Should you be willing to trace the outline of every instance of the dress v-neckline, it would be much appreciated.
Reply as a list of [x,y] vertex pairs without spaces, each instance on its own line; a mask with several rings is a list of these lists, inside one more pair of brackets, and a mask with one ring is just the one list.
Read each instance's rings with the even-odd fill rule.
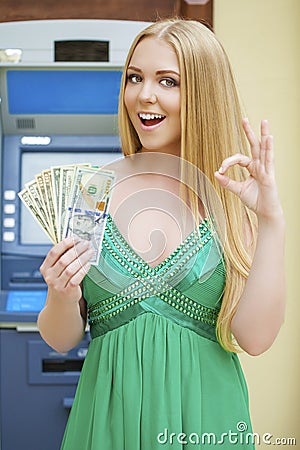
[[[156,273],[167,265],[175,256],[178,252],[183,251],[185,247],[196,235],[200,238],[203,234],[207,232],[211,235],[211,230],[209,226],[209,219],[205,218],[200,222],[198,226],[191,231],[171,253],[159,263],[155,266],[151,266],[142,256],[140,256],[128,242],[121,232],[110,213],[108,213],[107,219],[113,227],[114,231],[118,236],[123,245],[131,255],[131,256],[145,267]],[[203,240],[202,245],[204,245],[208,240]]]

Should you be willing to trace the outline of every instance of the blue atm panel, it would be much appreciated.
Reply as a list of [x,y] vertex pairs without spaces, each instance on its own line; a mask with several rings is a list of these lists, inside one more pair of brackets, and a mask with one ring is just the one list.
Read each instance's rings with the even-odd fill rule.
[[89,341],[87,336],[79,346],[64,356],[55,352],[39,337],[37,332],[26,332],[22,333],[12,329],[0,329],[0,363],[2,368],[0,376],[0,396],[2,408],[0,419],[1,433],[1,450],[59,450],[69,413],[72,406],[77,384]]
[[118,98],[122,72],[114,70],[99,71],[95,70],[7,70],[7,77],[8,109],[9,114],[31,114],[35,115],[44,114],[116,114],[118,109]]

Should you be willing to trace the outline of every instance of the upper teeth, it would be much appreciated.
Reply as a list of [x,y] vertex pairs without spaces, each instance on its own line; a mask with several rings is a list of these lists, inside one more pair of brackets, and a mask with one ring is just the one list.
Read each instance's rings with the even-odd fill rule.
[[156,119],[161,119],[165,117],[165,116],[158,114],[140,113],[139,116],[140,118],[145,120]]

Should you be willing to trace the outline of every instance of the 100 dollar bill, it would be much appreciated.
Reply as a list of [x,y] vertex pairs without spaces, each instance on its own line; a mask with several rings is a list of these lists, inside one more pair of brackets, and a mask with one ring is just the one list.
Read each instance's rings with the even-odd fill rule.
[[35,179],[27,183],[22,191],[17,194],[21,200],[54,245],[65,237],[73,235],[75,237],[91,241],[94,251],[91,262],[96,265],[99,259],[110,198],[112,186],[114,182],[114,172],[99,169],[87,163],[52,167],[43,171],[39,174],[35,175]]
[[115,178],[114,172],[105,170],[90,168],[77,167],[74,175],[72,192],[70,196],[69,206],[66,212],[65,227],[63,233],[63,237],[73,236],[80,239],[88,240],[91,242],[94,253],[90,261],[93,264],[97,264],[100,255],[105,227],[111,195],[111,191]]

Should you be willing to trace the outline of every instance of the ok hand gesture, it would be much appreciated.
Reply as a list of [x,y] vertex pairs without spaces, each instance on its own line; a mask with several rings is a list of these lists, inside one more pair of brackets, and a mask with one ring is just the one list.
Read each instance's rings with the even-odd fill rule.
[[[267,120],[261,121],[261,134],[260,141],[253,131],[249,123],[248,119],[244,119],[242,123],[245,134],[250,145],[252,158],[241,154],[235,154],[227,158],[223,161],[219,170],[214,174],[221,186],[237,195],[243,203],[256,213],[258,217],[268,219],[276,218],[282,211],[275,180],[273,137],[269,133],[269,125]],[[232,179],[226,175],[227,170],[237,164],[246,168],[250,174],[245,181],[237,181]]]

